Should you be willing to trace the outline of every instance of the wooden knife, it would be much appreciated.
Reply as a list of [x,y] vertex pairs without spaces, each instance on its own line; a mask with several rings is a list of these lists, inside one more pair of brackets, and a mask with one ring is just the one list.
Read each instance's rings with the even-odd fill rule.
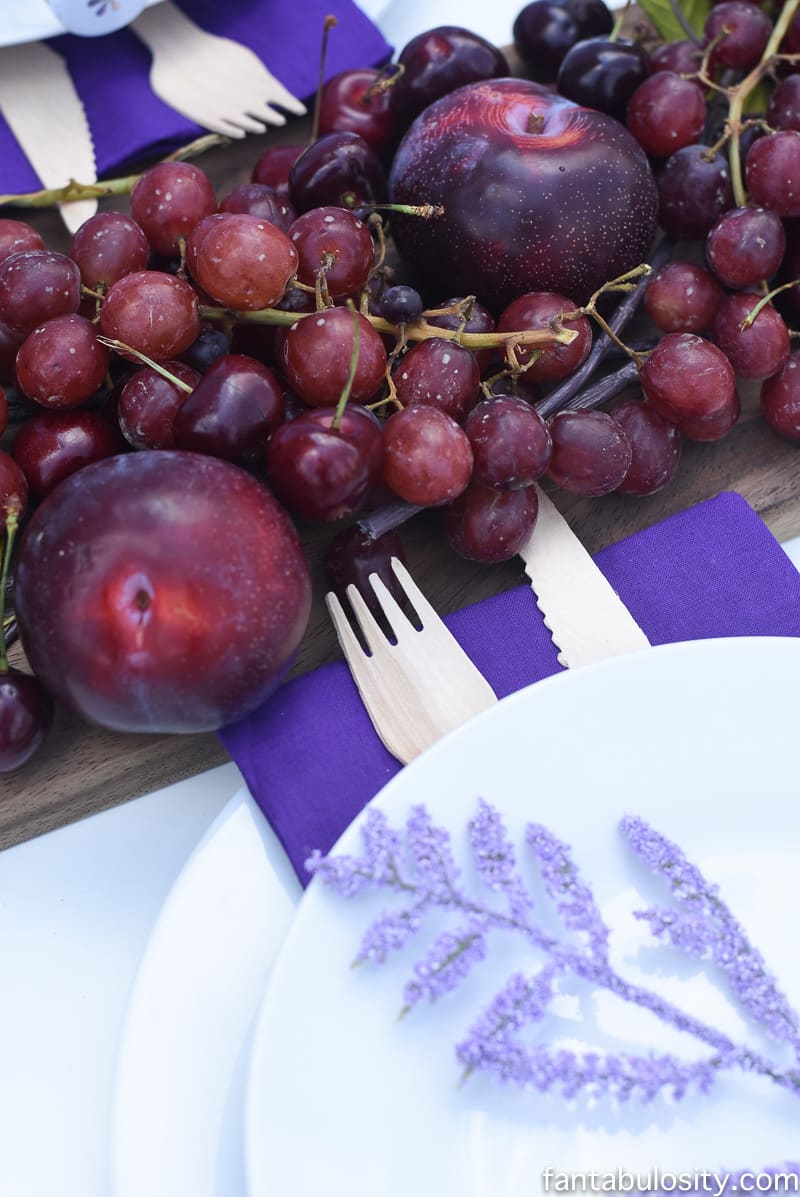
[[[76,90],[64,58],[41,41],[0,48],[0,110],[43,185],[48,188],[64,187],[73,179],[83,183],[96,182],[96,165],[93,141],[83,104]],[[62,217],[68,229],[73,232],[97,211],[97,200],[89,199],[59,205]]]
[[562,665],[572,668],[649,647],[649,640],[564,518],[546,494],[537,486],[539,512],[533,533],[520,551],[539,608],[559,654],[558,659]]

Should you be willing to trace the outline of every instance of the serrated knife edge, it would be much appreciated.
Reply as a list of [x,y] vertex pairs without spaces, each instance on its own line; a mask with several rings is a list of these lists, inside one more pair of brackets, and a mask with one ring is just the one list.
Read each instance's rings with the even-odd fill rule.
[[648,638],[548,496],[537,486],[539,513],[532,535],[520,551],[539,608],[559,654],[559,662],[570,669],[611,657],[650,647]]
[[[73,178],[83,183],[96,181],[96,165],[93,141],[85,110],[63,57],[42,42],[0,48],[0,109],[16,139],[45,187],[52,188],[64,186]],[[82,200],[60,206],[62,217],[72,233],[97,210],[97,200]]]

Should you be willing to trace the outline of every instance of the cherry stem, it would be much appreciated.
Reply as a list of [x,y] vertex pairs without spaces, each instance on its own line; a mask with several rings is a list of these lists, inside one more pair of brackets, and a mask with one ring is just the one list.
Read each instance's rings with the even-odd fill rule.
[[330,254],[326,254],[324,264],[315,272],[315,286],[314,290],[316,311],[318,312],[334,306],[333,301],[330,296],[327,284],[326,274],[333,264],[335,258]]
[[12,507],[6,515],[5,523],[6,533],[0,577],[0,624],[3,628],[4,633],[0,640],[0,673],[4,674],[9,672],[8,656],[5,640],[5,605],[7,585],[13,546],[19,522],[19,516],[16,507]]
[[370,278],[376,277],[382,270],[385,262],[387,246],[384,224],[383,220],[377,212],[373,212],[369,217],[367,223],[374,230],[377,241],[377,253],[374,252],[372,268],[370,272]]
[[740,325],[740,330],[743,331],[748,328],[753,324],[764,307],[771,302],[774,297],[785,290],[798,286],[800,280],[794,279],[773,289],[762,296],[750,311]]
[[[37,208],[44,208],[79,200],[129,194],[142,175],[137,174],[104,181],[87,184],[71,180],[62,188],[47,188],[34,192],[0,195],[0,206],[9,205]],[[164,162],[176,162],[200,155],[212,147],[229,144],[232,139],[216,134],[208,134],[189,143],[160,160]]]
[[360,341],[360,330],[359,315],[352,301],[348,301],[348,306],[350,310],[353,324],[353,342],[348,375],[337,406],[331,425],[331,431],[338,432],[345,409],[351,393],[359,359]]
[[428,219],[439,217],[445,214],[444,206],[425,203],[417,205],[394,203],[376,203],[360,206],[373,211],[386,211]]
[[327,15],[324,21],[321,44],[318,77],[318,84],[316,93],[310,138],[310,145],[318,139],[324,79],[325,62],[327,53],[327,47],[330,30],[338,24],[337,18],[332,15]]
[[130,355],[155,371],[186,394],[191,394],[194,388],[173,374],[163,366],[139,351],[118,340],[98,335],[97,340],[106,347],[124,355]]
[[609,42],[616,42],[620,36],[631,5],[631,0],[626,0],[626,2],[617,18],[611,31],[608,37]]
[[711,58],[714,51],[727,35],[727,31],[723,30],[705,45],[702,60],[696,74],[697,80],[710,90],[722,96],[726,96],[730,99],[735,89],[720,81],[715,80],[711,72]]
[[376,79],[371,83],[362,96],[360,102],[363,107],[367,108],[371,100],[377,95],[383,94],[391,89],[405,72],[405,66],[400,63],[392,64],[390,63],[383,67]]

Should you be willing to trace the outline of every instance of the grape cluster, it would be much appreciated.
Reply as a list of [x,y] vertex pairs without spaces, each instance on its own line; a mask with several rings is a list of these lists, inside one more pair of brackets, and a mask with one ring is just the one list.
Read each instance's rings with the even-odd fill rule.
[[[320,97],[318,130],[311,144],[270,147],[255,161],[251,178],[219,200],[205,171],[187,161],[167,160],[142,173],[130,194],[130,212],[102,211],[78,229],[68,253],[54,252],[23,219],[0,218],[0,396],[0,434],[12,420],[8,451],[0,451],[0,520],[18,523],[64,479],[88,464],[119,453],[176,449],[224,458],[262,479],[296,519],[330,522],[373,512],[442,508],[444,536],[457,553],[482,563],[512,558],[535,527],[537,479],[580,495],[649,495],[667,485],[679,468],[682,440],[715,441],[730,431],[740,414],[737,379],[760,380],[763,415],[779,435],[800,441],[800,354],[791,352],[789,323],[800,307],[800,19],[795,0],[779,11],[742,0],[725,0],[711,8],[701,35],[677,40],[622,39],[603,0],[532,0],[513,26],[517,49],[534,81],[623,122],[649,158],[658,186],[662,243],[646,266],[602,289],[626,293],[610,315],[605,293],[583,304],[553,291],[533,290],[492,311],[478,295],[423,294],[392,248],[386,175],[401,137],[420,111],[458,86],[508,75],[506,57],[482,38],[454,26],[440,27],[412,40],[389,69],[346,71],[327,82]],[[31,754],[51,713],[46,696],[37,701],[3,658],[0,680],[0,768],[16,767]],[[374,537],[349,530],[335,539],[331,558],[338,581],[385,562]],[[642,299],[652,337],[644,347],[625,346],[620,334]],[[612,349],[628,358],[623,367],[595,374]],[[744,114],[744,101],[762,83],[763,111]],[[603,411],[622,391],[638,383],[641,393]],[[422,200],[412,219],[436,219]]]

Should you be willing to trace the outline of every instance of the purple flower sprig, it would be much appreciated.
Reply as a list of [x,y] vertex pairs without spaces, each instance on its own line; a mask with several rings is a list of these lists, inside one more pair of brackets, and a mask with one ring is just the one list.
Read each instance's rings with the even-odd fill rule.
[[768,969],[762,955],[749,941],[743,929],[719,894],[718,887],[708,882],[698,868],[690,863],[680,849],[639,818],[629,817],[622,820],[621,829],[630,848],[639,858],[668,883],[674,906],[670,908],[653,907],[636,912],[636,917],[646,922],[653,935],[696,958],[710,960],[726,974],[732,990],[744,1009],[774,1038],[790,1045],[800,1061],[800,1020]]
[[609,931],[603,920],[590,888],[582,879],[572,859],[568,846],[557,839],[547,828],[540,824],[529,824],[526,831],[526,842],[533,849],[548,896],[553,900],[566,927],[586,933],[590,955],[598,961],[606,961],[608,954]]
[[[401,949],[424,927],[426,914],[434,908],[458,915],[457,930],[441,932],[414,969],[404,988],[403,1015],[425,999],[432,1003],[457,988],[487,956],[490,931],[519,933],[541,958],[539,970],[527,977],[517,972],[507,980],[455,1049],[465,1077],[483,1070],[504,1081],[565,1096],[651,1101],[661,1093],[676,1101],[688,1091],[707,1093],[719,1073],[736,1068],[756,1073],[800,1097],[800,1070],[785,1069],[645,987],[633,984],[613,969],[608,956],[609,932],[589,885],[583,880],[568,847],[541,824],[529,824],[524,838],[565,934],[553,934],[539,921],[500,813],[483,800],[466,829],[475,877],[465,879],[455,859],[448,831],[436,826],[424,806],[412,807],[403,835],[391,829],[383,812],[370,808],[362,825],[363,855],[324,858],[314,853],[306,867],[342,896],[351,897],[369,886],[402,895],[405,906],[379,915],[365,933],[354,963],[381,963]],[[641,820],[628,818],[621,825],[632,851],[669,882],[680,913],[656,910],[639,912],[657,936],[721,965],[745,1009],[779,1038],[796,1046],[798,1018],[718,894],[679,850]],[[672,1054],[651,1054],[578,1052],[522,1040],[521,1031],[544,1023],[562,978],[570,976],[646,1010],[665,1025],[691,1036],[711,1050],[701,1060],[684,1060]],[[475,896],[470,881],[490,894]]]

